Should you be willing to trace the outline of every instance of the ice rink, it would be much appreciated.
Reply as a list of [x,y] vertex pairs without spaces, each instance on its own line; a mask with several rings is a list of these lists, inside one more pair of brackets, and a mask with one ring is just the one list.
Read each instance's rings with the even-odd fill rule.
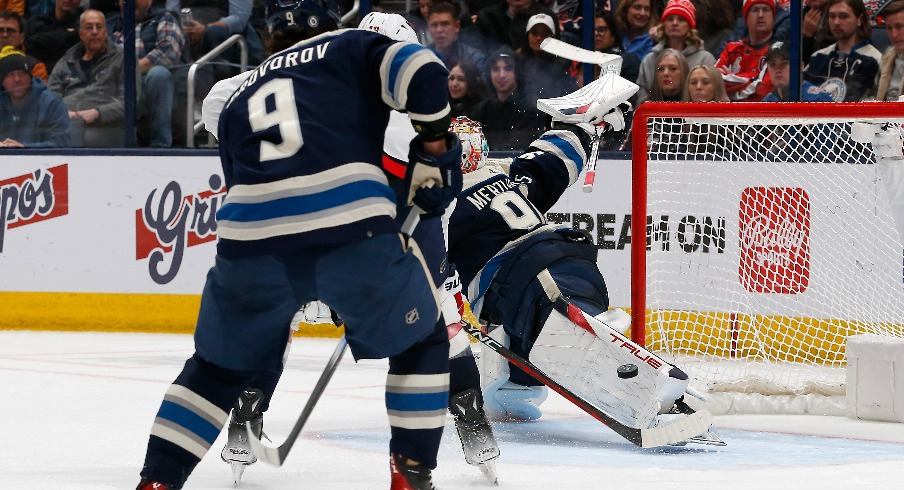
[[[833,417],[801,416],[717,416],[716,431],[729,444],[725,447],[689,446],[652,450],[638,449],[554,394],[543,406],[544,416],[538,422],[493,424],[503,455],[498,459],[499,489],[640,489],[673,490],[793,488],[814,489],[901,488],[904,477],[904,424],[865,422]],[[164,392],[193,350],[189,335],[0,331],[0,368],[3,386],[0,410],[0,489],[134,489],[151,424]],[[384,361],[353,362],[348,353],[283,467],[277,469],[258,462],[246,471],[240,489],[388,489],[388,426],[383,406]],[[265,419],[265,431],[278,444],[284,440],[335,345],[336,340],[297,338],[285,373]],[[476,468],[465,464],[449,418],[440,453],[440,466],[433,475],[439,489],[490,488]],[[231,469],[219,459],[225,431],[188,481],[187,489],[232,489]]]

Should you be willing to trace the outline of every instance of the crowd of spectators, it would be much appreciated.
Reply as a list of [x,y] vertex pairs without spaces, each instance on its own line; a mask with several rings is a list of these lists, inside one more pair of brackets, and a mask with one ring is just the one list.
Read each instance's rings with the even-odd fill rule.
[[[648,101],[789,101],[790,58],[787,39],[791,31],[790,0],[595,0],[596,14],[592,24],[582,22],[580,0],[416,0],[405,14],[423,44],[433,49],[450,70],[448,86],[453,116],[465,115],[483,122],[491,149],[521,149],[547,128],[548,119],[536,109],[536,99],[563,95],[579,88],[586,79],[582,65],[542,52],[539,44],[548,37],[580,45],[584,23],[593,26],[594,50],[623,57],[620,75],[641,87],[632,102],[635,107]],[[114,0],[9,0],[0,4],[0,46],[8,61],[0,61],[0,146],[69,146],[114,147],[124,145],[123,2]],[[251,67],[262,61],[266,32],[260,30],[260,0],[135,0],[135,42],[137,69],[136,135],[139,146],[158,147],[186,145],[186,76],[189,65],[237,33],[246,39]],[[804,0],[801,24],[802,101],[898,100],[904,90],[904,0]],[[238,48],[233,46],[197,73],[196,97],[199,102],[216,81],[241,71]],[[603,150],[625,149],[628,133],[607,134]],[[51,108],[65,107],[67,135],[50,135],[63,127]],[[25,131],[12,122],[53,125]],[[23,117],[34,106],[41,117]]]

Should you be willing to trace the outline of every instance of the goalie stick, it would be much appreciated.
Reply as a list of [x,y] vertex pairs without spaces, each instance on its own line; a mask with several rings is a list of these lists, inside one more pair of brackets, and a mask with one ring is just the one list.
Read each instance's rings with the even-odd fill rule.
[[650,448],[680,443],[706,431],[712,423],[712,415],[706,411],[695,412],[680,420],[665,426],[642,429],[634,428],[623,424],[551,378],[530,361],[520,356],[487,334],[480,328],[470,323],[463,316],[461,323],[464,330],[477,340],[552,389],[627,440],[639,447]]
[[618,55],[606,54],[601,52],[588,50],[550,37],[541,42],[541,50],[560,57],[582,63],[594,64],[599,66],[610,72],[619,73],[622,62],[622,58]]
[[[347,338],[343,335],[340,339],[315,386],[300,415],[286,439],[280,446],[274,446],[265,444],[260,437],[256,435],[252,429],[250,420],[245,423],[249,443],[252,453],[260,460],[278,467],[282,465],[302,430],[319,399],[337,368],[343,356],[347,346]],[[415,204],[411,209],[402,226],[402,232],[410,236],[419,222],[422,209]]]

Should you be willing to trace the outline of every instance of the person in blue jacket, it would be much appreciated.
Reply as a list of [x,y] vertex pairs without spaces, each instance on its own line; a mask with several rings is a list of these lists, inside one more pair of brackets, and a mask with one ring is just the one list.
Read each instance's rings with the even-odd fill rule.
[[[773,90],[762,99],[763,102],[789,102],[790,68],[790,57],[787,42],[779,41],[773,44],[768,51],[765,60],[770,78],[774,86]],[[804,80],[801,86],[800,102],[834,102],[832,96],[817,86]]]
[[70,147],[70,123],[66,107],[59,96],[48,90],[43,80],[32,76],[24,53],[8,45],[0,51],[0,83],[3,87],[0,91],[0,147],[9,148],[38,147]]

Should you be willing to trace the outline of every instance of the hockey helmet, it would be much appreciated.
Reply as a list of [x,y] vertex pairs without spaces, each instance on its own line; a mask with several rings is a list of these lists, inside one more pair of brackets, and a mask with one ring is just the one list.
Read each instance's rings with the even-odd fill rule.
[[371,11],[361,21],[358,27],[359,29],[370,30],[386,36],[396,41],[405,41],[420,44],[416,34],[409,22],[400,14]]
[[271,34],[282,30],[307,28],[328,31],[336,29],[340,22],[340,16],[338,4],[333,0],[267,0],[266,7],[266,23]]
[[489,150],[486,138],[479,123],[465,116],[459,116],[451,120],[449,131],[456,134],[462,145],[462,152],[461,165],[463,173],[468,173],[483,167],[486,162]]

